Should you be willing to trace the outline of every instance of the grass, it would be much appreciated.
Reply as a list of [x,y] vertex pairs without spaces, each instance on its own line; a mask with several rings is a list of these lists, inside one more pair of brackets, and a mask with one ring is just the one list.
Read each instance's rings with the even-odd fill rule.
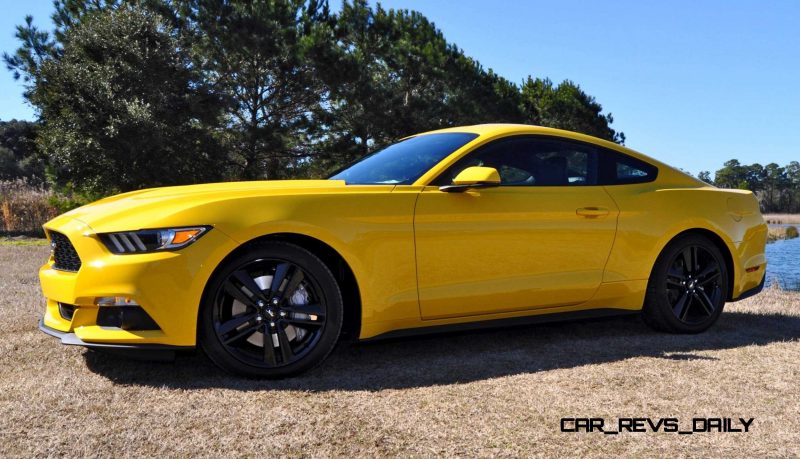
[[39,235],[43,235],[41,226],[47,221],[56,216],[59,212],[52,201],[57,198],[55,193],[38,186],[33,185],[22,179],[7,181],[0,181],[0,231],[16,233],[35,233]]
[[800,224],[800,214],[765,214],[764,217],[765,221],[770,224]]
[[0,246],[21,246],[25,247],[36,246],[48,246],[48,241],[44,238],[38,238],[23,236],[16,236],[12,237],[8,236],[3,236],[5,237],[0,237]]
[[[265,454],[299,456],[606,456],[622,454],[636,456],[797,457],[800,453],[800,383],[800,294],[771,289],[751,299],[728,305],[718,324],[704,335],[678,336],[651,332],[635,317],[534,326],[357,345],[341,345],[320,369],[299,378],[275,382],[246,380],[222,374],[200,354],[181,356],[173,363],[139,362],[65,346],[35,329],[43,307],[35,271],[48,255],[47,247],[0,247],[0,311],[0,456],[163,456],[261,456]],[[755,418],[751,433],[710,433],[687,436],[663,433],[626,433],[615,436],[558,432],[561,417],[676,417],[685,425],[698,416]]]

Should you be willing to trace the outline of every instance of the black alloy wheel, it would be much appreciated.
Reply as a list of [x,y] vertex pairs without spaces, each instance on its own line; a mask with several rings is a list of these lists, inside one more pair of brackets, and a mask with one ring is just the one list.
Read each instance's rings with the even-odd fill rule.
[[673,241],[666,247],[657,261],[650,278],[643,313],[643,317],[648,325],[660,330],[678,333],[698,333],[710,327],[720,316],[726,299],[728,288],[728,277],[727,268],[719,249],[705,237],[698,235],[687,235]]
[[721,269],[720,264],[714,256],[702,246],[696,246],[692,245],[685,248],[674,257],[666,276],[666,284],[668,300],[672,307],[672,312],[677,319],[686,324],[695,324],[702,323],[714,315],[716,309],[724,303],[723,292],[720,285]]
[[200,330],[201,344],[211,359],[221,367],[234,373],[256,377],[283,377],[305,371],[321,362],[334,347],[341,328],[342,316],[342,299],[336,280],[325,264],[310,252],[298,246],[282,242],[267,242],[255,245],[241,255],[226,263],[212,281],[205,301]]

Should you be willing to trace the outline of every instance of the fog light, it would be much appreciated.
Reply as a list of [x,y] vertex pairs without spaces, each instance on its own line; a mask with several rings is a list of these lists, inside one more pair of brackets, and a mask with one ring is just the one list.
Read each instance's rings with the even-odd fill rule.
[[97,297],[95,300],[95,305],[100,306],[138,306],[138,303],[129,297],[115,296],[113,297]]

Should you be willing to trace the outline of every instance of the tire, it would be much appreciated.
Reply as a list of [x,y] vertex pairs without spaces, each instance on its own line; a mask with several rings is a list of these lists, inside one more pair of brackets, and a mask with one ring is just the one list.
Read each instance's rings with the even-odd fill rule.
[[649,279],[642,316],[645,323],[656,330],[674,333],[686,334],[699,333],[706,330],[717,321],[723,310],[728,290],[728,270],[721,252],[708,238],[697,234],[688,234],[677,238],[668,244],[657,259]]
[[321,363],[335,347],[342,327],[343,315],[343,299],[336,279],[326,265],[316,256],[302,247],[282,241],[256,242],[223,263],[209,282],[201,306],[198,329],[198,340],[202,349],[217,366],[231,373],[254,378],[282,378],[308,371]]

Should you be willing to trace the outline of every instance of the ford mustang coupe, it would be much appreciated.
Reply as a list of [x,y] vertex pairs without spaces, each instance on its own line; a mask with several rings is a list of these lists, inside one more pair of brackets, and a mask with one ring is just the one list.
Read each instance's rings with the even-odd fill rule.
[[524,125],[481,125],[446,129],[413,136],[366,157],[325,180],[268,181],[209,184],[141,190],[110,197],[63,214],[44,225],[53,253],[39,273],[47,305],[40,329],[67,344],[109,349],[173,351],[198,346],[220,367],[234,373],[257,377],[283,377],[307,370],[323,361],[343,335],[358,339],[548,318],[581,317],[639,311],[647,324],[661,331],[697,334],[717,321],[725,304],[758,292],[764,285],[766,227],[752,192],[718,189],[655,160],[613,143],[571,132]]

